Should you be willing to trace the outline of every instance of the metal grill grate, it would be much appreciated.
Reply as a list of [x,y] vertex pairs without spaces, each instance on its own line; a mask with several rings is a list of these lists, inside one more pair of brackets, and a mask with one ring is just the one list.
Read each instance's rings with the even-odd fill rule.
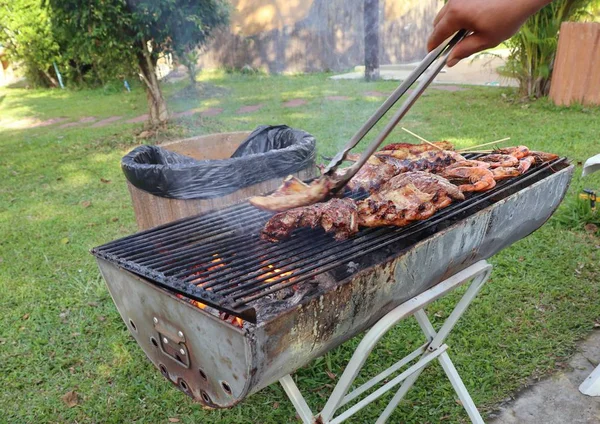
[[[396,254],[428,236],[551,174],[554,168],[567,161],[564,157],[549,164],[533,168],[522,176],[501,182],[491,191],[476,194],[461,202],[457,202],[438,212],[428,220],[416,222],[408,226],[365,229],[346,241],[336,241],[323,231],[307,229],[296,230],[290,239],[277,243],[264,242],[259,236],[262,227],[272,214],[257,209],[246,203],[218,211],[174,222],[123,238],[93,249],[93,254],[141,276],[160,286],[251,322],[256,322],[256,312],[252,306],[253,302],[287,288],[310,280],[318,274],[339,269],[346,270],[348,262],[357,260],[392,245]],[[362,260],[361,269],[371,265],[368,260]]]

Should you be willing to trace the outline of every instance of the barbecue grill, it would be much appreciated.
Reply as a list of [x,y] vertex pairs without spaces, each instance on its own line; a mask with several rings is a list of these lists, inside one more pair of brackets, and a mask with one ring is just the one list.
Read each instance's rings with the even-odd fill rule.
[[[152,362],[168,380],[197,401],[214,408],[226,408],[235,405],[249,395],[281,379],[305,423],[312,419],[304,404],[299,401],[289,374],[370,327],[395,308],[419,297],[444,281],[535,231],[550,217],[564,196],[573,173],[573,168],[564,157],[532,168],[522,176],[501,182],[493,190],[475,194],[440,211],[429,219],[404,227],[364,229],[346,241],[337,241],[321,230],[297,229],[289,240],[271,243],[259,239],[260,230],[271,215],[244,203],[218,211],[180,220],[114,241],[92,250],[118,310],[133,336]],[[330,407],[329,419],[340,402]],[[427,336],[433,341],[435,332]]]

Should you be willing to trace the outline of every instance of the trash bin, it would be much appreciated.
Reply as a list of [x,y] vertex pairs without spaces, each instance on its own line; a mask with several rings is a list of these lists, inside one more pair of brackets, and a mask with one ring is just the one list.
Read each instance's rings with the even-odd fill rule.
[[266,194],[276,189],[287,175],[294,175],[303,180],[316,177],[315,157],[316,153],[316,140],[309,133],[282,126],[261,126],[251,133],[245,132],[226,133],[195,137],[171,142],[158,146],[139,146],[123,158],[121,164],[127,180],[138,228],[143,230],[190,216],[239,203],[252,196]]

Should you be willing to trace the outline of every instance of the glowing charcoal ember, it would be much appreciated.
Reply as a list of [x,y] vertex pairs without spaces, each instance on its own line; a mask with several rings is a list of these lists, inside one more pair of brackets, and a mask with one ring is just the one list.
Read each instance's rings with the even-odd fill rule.
[[267,272],[263,275],[266,276],[271,276],[265,280],[264,281],[268,283],[274,282],[281,278],[285,278],[291,275],[293,271],[284,272],[283,273],[281,269],[274,268],[274,266],[270,264],[266,267],[265,271]]

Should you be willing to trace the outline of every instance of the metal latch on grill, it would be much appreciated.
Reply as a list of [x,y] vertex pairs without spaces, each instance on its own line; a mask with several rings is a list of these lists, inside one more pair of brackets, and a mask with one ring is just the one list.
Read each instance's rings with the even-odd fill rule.
[[186,368],[190,367],[189,351],[185,343],[185,336],[183,332],[164,320],[154,317],[153,322],[154,327],[158,334],[158,344],[163,354],[167,356],[181,365]]

